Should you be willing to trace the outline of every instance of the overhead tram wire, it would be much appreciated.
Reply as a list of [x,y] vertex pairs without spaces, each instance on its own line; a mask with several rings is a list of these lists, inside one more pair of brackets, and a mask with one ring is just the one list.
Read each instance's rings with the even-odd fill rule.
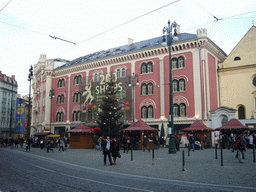
[[[256,10],[254,11],[248,12],[240,14],[238,14],[231,16],[225,17],[221,19],[210,21],[206,23],[199,25],[196,26],[188,29],[185,29],[185,31],[187,31],[197,28],[202,27],[211,23],[216,22],[220,20],[224,21],[230,19],[232,19],[234,17],[240,16],[252,13],[255,13],[256,11]],[[243,19],[241,18],[235,18],[238,19]]]
[[82,41],[76,44],[81,44],[89,40],[99,36],[115,29],[119,27],[129,23],[143,17],[159,10],[168,6],[176,3],[182,0],[177,0],[175,1],[170,3],[154,10],[144,14],[128,21],[118,25],[114,27],[100,33],[87,39]]
[[70,43],[74,44],[75,45],[77,44],[75,43],[70,41],[57,37],[45,34],[41,32],[36,31],[34,30],[19,26],[5,22],[4,22],[0,20],[0,23],[14,27],[29,31],[34,33],[38,33],[37,34],[50,37],[56,40],[56,39]]
[[10,0],[0,11],[1,11],[13,0]]

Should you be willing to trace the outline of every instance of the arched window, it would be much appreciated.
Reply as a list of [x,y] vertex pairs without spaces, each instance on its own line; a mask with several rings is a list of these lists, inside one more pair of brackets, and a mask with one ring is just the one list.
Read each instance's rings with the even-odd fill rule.
[[58,112],[56,116],[56,121],[59,122],[63,122],[64,118],[64,116],[63,112]]
[[148,62],[147,65],[147,73],[152,73],[153,71],[153,63],[152,62]]
[[238,109],[238,119],[245,119],[245,110],[244,106],[240,106]]
[[61,101],[60,99],[61,104],[64,104],[64,95],[61,95]]
[[148,95],[153,95],[153,84],[152,83],[148,83]]
[[184,58],[182,56],[178,58],[178,68],[184,68],[185,66],[184,62]]
[[81,111],[74,111],[73,114],[73,121],[80,121],[81,119]]
[[173,107],[173,115],[176,117],[180,116],[179,115],[179,108],[178,104],[174,104]]
[[238,56],[234,58],[234,61],[240,60],[242,59]]
[[125,85],[122,85],[122,89],[118,89],[117,92],[116,96],[118,97],[116,98],[122,99],[126,97],[126,89]]
[[77,102],[77,93],[74,93],[73,98],[73,102]]
[[144,105],[141,109],[141,118],[147,118],[147,107],[145,106]]
[[180,79],[179,82],[179,90],[180,92],[184,92],[185,90],[185,80],[184,79]]
[[177,80],[173,80],[173,92],[178,92],[178,81]]
[[94,82],[97,82],[98,80],[98,73],[95,73],[94,76]]
[[142,96],[147,95],[147,85],[146,84],[142,84],[141,89],[141,95],[144,95]]
[[148,106],[148,118],[153,118],[154,116],[153,106]]
[[120,78],[121,74],[121,70],[119,69],[117,69],[117,78]]
[[126,77],[126,69],[124,68],[122,68],[122,75],[120,76],[125,77]]
[[143,63],[141,66],[141,74],[143,74],[147,73],[147,67],[146,63]]
[[57,87],[60,88],[65,87],[65,80],[63,79],[59,79],[58,82]]
[[74,85],[77,85],[82,84],[82,76],[80,75],[78,75],[74,77]]
[[81,93],[79,93],[81,92],[77,93],[77,102],[81,102]]
[[180,116],[185,117],[186,115],[186,106],[183,102],[181,105],[180,103]]
[[58,95],[57,98],[57,104],[61,104],[61,95]]
[[98,80],[96,81],[101,81],[102,75],[101,71],[98,75]]
[[177,58],[173,58],[172,61],[172,69],[177,69],[178,67],[178,66],[177,63],[178,65]]

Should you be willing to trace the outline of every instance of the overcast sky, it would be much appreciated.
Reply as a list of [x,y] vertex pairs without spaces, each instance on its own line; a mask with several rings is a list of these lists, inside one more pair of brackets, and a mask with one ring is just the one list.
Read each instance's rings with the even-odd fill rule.
[[[38,62],[40,54],[47,54],[47,59],[60,58],[70,60],[95,52],[128,44],[128,38],[132,38],[136,42],[161,36],[163,27],[167,26],[168,20],[177,22],[180,26],[182,32],[197,34],[196,33],[197,28],[206,28],[208,31],[208,37],[215,43],[225,52],[229,54],[235,46],[252,26],[252,21],[256,21],[256,0],[250,0],[243,1],[239,0],[217,0],[213,1],[205,0],[133,0],[126,1],[82,0],[10,0],[0,0],[0,58],[1,72],[9,76],[15,75],[19,85],[18,90],[19,94],[24,95],[28,93],[29,89],[29,83],[27,79],[30,65],[34,65]],[[49,35],[64,39],[68,41],[76,43],[76,45],[63,41],[52,39]]]

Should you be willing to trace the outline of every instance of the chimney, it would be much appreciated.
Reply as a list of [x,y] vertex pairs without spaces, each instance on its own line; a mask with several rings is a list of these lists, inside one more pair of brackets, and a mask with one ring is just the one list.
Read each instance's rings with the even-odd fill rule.
[[129,38],[128,39],[128,45],[134,44],[133,43],[133,39]]

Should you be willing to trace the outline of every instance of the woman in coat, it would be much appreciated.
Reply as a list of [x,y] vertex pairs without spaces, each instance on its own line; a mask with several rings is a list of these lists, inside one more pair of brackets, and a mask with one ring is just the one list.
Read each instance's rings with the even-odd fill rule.
[[236,157],[237,159],[238,157],[239,162],[242,163],[242,159],[243,159],[245,158],[244,153],[245,150],[246,152],[246,149],[244,141],[243,141],[241,136],[239,136],[235,144],[235,145],[234,149],[237,150]]
[[114,165],[116,165],[116,158],[120,156],[119,146],[116,138],[114,138],[111,144],[111,148],[112,156],[114,161]]

